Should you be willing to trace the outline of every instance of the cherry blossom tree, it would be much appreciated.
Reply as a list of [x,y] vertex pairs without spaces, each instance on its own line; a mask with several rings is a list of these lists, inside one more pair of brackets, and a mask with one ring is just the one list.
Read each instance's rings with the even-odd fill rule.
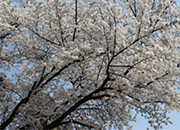
[[50,129],[78,129],[110,129],[114,127],[116,129],[133,129],[129,122],[136,121],[137,114],[140,113],[149,123],[155,129],[161,129],[163,124],[172,123],[166,113],[175,110],[180,111],[180,96],[179,92],[180,86],[179,76],[180,50],[180,39],[179,35],[180,27],[180,11],[177,3],[173,0],[115,0],[111,1],[107,0],[19,0],[18,3],[11,0],[0,0],[0,67],[1,71],[0,76],[0,129],[31,129],[35,130]]

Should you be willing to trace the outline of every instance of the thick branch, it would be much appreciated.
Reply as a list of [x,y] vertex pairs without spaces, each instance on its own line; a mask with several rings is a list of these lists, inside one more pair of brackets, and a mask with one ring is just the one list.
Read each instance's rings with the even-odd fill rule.
[[3,39],[9,35],[10,35],[10,33],[6,33],[6,34],[0,36],[0,39]]
[[74,61],[70,63],[69,63],[63,67],[57,72],[48,79],[47,78],[46,82],[45,82],[39,87],[41,88],[48,83],[57,76],[64,70],[70,66],[71,65],[77,62],[80,62],[80,60],[76,60]]
[[92,92],[88,95],[84,97],[84,98],[80,100],[71,107],[58,118],[50,124],[44,127],[44,130],[48,129],[52,129],[60,125],[62,121],[63,120],[72,112],[82,104],[88,101],[89,100],[91,100],[93,95],[101,91],[109,80],[109,76],[108,74],[101,86],[97,89]]
[[[107,66],[107,68],[106,73],[109,74],[109,72],[108,71],[111,64],[114,59],[120,54],[126,50],[140,40],[148,36],[148,34],[146,34],[144,35],[140,37],[139,37],[130,44],[124,48],[114,55],[113,56],[110,60]],[[169,26],[176,24],[178,21],[176,20],[171,22],[170,23],[165,25],[165,26],[160,27],[151,31],[150,34],[155,33],[153,32],[159,31]]]
[[[18,112],[17,112],[20,106],[22,106],[22,105],[27,103],[28,102],[33,91],[40,85],[39,82],[37,87],[36,83],[37,85],[37,82],[34,82],[34,83],[31,90],[29,91],[28,96],[20,101],[15,108],[12,113],[10,117],[4,122],[0,125],[0,129],[5,129],[13,120],[16,114],[20,113]],[[41,85],[40,88],[41,88],[48,83],[54,78],[60,74],[63,70],[67,68],[72,64],[76,62],[79,62],[79,60],[77,60],[73,62],[68,64],[63,67],[57,72],[47,80],[46,81],[46,82]],[[39,90],[37,90],[37,91],[32,94],[36,95],[37,94]],[[44,69],[46,68],[44,68],[42,73],[44,73]],[[40,81],[42,82],[41,79]]]
[[22,105],[27,103],[29,100],[33,90],[34,90],[37,82],[34,82],[33,86],[32,87],[31,91],[29,91],[28,96],[20,101],[16,106],[13,111],[9,118],[0,125],[0,129],[5,129],[14,119],[15,115],[17,115],[19,113],[18,110]]

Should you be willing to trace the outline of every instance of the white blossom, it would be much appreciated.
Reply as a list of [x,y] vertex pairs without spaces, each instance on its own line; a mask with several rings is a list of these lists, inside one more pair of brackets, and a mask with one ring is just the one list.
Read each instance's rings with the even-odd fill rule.
[[180,9],[175,1],[163,0],[156,1],[150,0],[126,1],[90,0],[32,0],[30,1],[22,0],[17,3],[10,0],[1,0],[0,5],[0,96],[0,129],[70,129],[112,129],[115,125],[117,129],[132,129],[132,126],[129,125],[130,121],[136,121],[136,115],[139,114],[143,116],[154,129],[161,129],[163,125],[167,125],[172,123],[166,113],[175,110],[180,112],[180,95],[179,91],[180,87],[179,76],[180,57],[179,32],[180,31],[179,20]]

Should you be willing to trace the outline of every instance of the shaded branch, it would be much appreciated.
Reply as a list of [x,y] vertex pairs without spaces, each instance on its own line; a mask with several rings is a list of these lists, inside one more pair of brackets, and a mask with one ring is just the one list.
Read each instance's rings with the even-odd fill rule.
[[[123,52],[133,45],[140,40],[148,36],[149,34],[146,34],[144,35],[140,37],[139,37],[130,44],[124,48],[114,55],[112,57],[109,62],[107,66],[106,74],[109,74],[108,70],[109,70],[110,65],[114,59],[116,57]],[[165,26],[160,27],[151,31],[150,34],[154,33],[154,32],[159,31],[165,28],[166,27],[173,25],[179,22],[176,20],[171,22],[170,23],[165,25]],[[125,75],[127,73],[126,71]]]
[[[5,38],[12,33],[9,32],[5,34],[0,36],[0,39],[4,39]],[[14,26],[16,29],[19,25],[20,24],[10,22],[9,24],[12,26]],[[12,31],[14,31],[13,29]],[[2,34],[2,31],[1,32]]]
[[6,33],[6,34],[0,36],[0,39],[4,39],[5,38],[9,35],[10,35],[10,33]]
[[31,31],[38,36],[48,42],[55,45],[59,45],[59,43],[54,42],[40,35],[40,34],[29,28],[30,32]]
[[[35,81],[31,89],[28,94],[28,96],[20,101],[14,109],[12,113],[9,118],[0,125],[0,129],[4,129],[14,120],[15,114],[16,116],[19,112],[18,111],[19,107],[20,107],[24,104],[25,104],[29,101],[30,97],[31,96],[33,91],[37,88],[38,88],[37,84],[37,80],[36,83]],[[41,88],[48,83],[54,78],[60,74],[63,70],[67,68],[72,64],[76,62],[78,62],[81,60],[77,60],[73,62],[68,64],[63,67],[57,72],[47,80],[46,81],[46,82],[41,85],[40,88]],[[33,95],[35,95],[41,90],[38,90],[34,92]],[[45,67],[42,72],[42,74],[44,73],[45,69]],[[42,82],[41,80],[43,79],[40,79],[41,83]],[[40,85],[39,82],[38,85]]]
[[44,130],[48,129],[52,129],[55,128],[55,127],[60,125],[62,121],[63,120],[72,112],[82,104],[87,101],[92,99],[92,96],[97,93],[101,91],[109,80],[109,75],[107,75],[107,76],[99,88],[95,90],[80,100],[72,106],[58,118],[50,124],[45,126],[44,129]]
[[20,107],[24,104],[26,104],[29,100],[33,90],[34,90],[37,83],[38,82],[34,82],[33,86],[32,87],[30,92],[29,90],[28,96],[20,101],[16,106],[13,111],[9,118],[0,125],[0,129],[4,129],[13,121],[15,116],[19,113],[18,111]]
[[29,124],[26,124],[26,125],[18,129],[21,130],[26,130],[31,127]]
[[153,82],[158,80],[164,77],[170,73],[166,72],[165,74],[160,77],[158,77],[153,81],[148,82],[147,85],[149,85],[153,83]]
[[[168,103],[160,100],[153,100],[149,101],[151,100],[145,100],[147,101],[143,101],[143,103]],[[132,96],[133,95],[127,94],[126,94],[122,92],[122,93],[126,95],[132,99],[137,101],[140,102],[141,100]]]
[[[77,18],[77,4],[78,0],[76,0],[75,3],[75,24],[78,25]],[[73,36],[73,40],[74,42],[76,35],[75,37],[77,28],[75,26]]]
[[93,96],[91,99],[95,100],[98,99],[102,99],[104,97],[112,97],[108,94],[104,94],[104,95]]
[[72,121],[75,125],[76,124],[87,127],[90,129],[94,128],[94,126],[87,124],[85,124],[74,120]]
[[47,78],[46,82],[45,82],[39,87],[41,88],[48,83],[57,76],[64,70],[70,66],[71,65],[77,62],[80,62],[80,60],[76,60],[74,61],[70,63],[69,63],[63,67],[57,72],[48,79]]
[[[135,17],[137,17],[137,16],[131,5],[129,5],[129,7]],[[128,0],[127,1],[128,3]]]
[[124,73],[125,77],[133,67],[145,60],[146,59],[143,59],[139,61],[134,64],[127,69]]
[[55,70],[55,66],[53,66],[50,72],[46,73],[44,76],[45,79],[49,74]]

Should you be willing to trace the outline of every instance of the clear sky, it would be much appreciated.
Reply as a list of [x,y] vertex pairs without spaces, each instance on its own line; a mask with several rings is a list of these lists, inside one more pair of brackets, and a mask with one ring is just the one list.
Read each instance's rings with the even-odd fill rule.
[[[172,112],[167,115],[169,115],[171,120],[173,123],[173,124],[163,125],[163,129],[161,130],[180,130],[180,113],[178,113],[175,111]],[[137,119],[139,121],[137,122],[131,123],[133,126],[133,128],[131,129],[136,130],[147,130],[145,129],[149,126],[146,119],[145,119],[139,115]],[[180,6],[180,0],[176,0],[176,1]],[[155,130],[152,128],[148,129],[151,130]],[[12,0],[17,2],[19,0]]]
[[[163,125],[163,129],[161,130],[180,130],[180,113],[178,113],[175,111],[174,111],[169,114],[167,115],[170,116],[170,120],[174,123],[173,124]],[[131,123],[133,126],[133,130],[146,130],[146,129],[149,125],[148,126],[147,120],[140,116],[138,116],[138,122]],[[151,130],[155,130],[152,128],[148,129]]]

